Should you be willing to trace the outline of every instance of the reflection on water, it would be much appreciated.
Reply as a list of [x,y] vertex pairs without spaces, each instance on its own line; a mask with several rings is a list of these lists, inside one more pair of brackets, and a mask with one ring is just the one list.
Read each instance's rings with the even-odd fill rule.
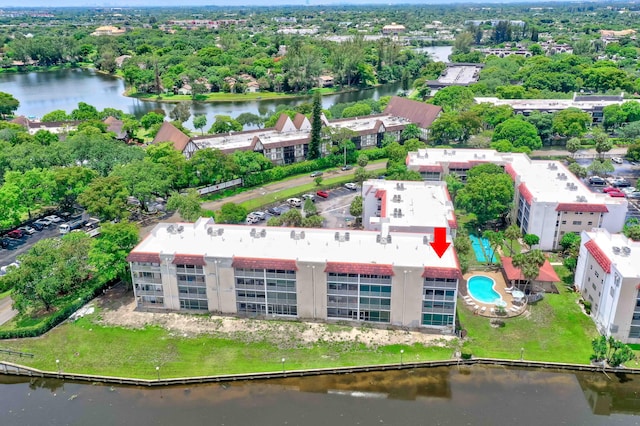
[[[59,109],[69,112],[76,108],[79,102],[84,102],[94,106],[99,110],[109,107],[119,109],[139,117],[157,108],[162,108],[167,114],[174,108],[174,104],[136,100],[122,95],[125,89],[124,80],[98,73],[92,70],[69,69],[44,72],[18,73],[8,73],[0,74],[0,92],[10,93],[20,101],[20,107],[16,113],[27,116],[41,117],[46,113]],[[297,105],[304,102],[311,102],[311,98],[215,103],[192,103],[192,115],[206,114],[209,126],[215,121],[215,115],[228,115],[234,118],[245,112],[263,115],[270,111],[274,111],[280,105]],[[323,96],[323,107],[328,108],[336,103],[349,102],[370,98],[377,99],[382,96],[394,95],[402,88],[399,82],[374,88],[327,96]],[[193,128],[191,119],[184,124],[189,128]]]
[[259,382],[246,382],[165,388],[116,387],[62,382],[52,380],[0,377],[1,425],[52,424],[102,425],[125,424],[164,424],[263,425],[371,425],[375,424],[404,425],[442,424],[447,425],[495,425],[499,424],[532,425],[560,424],[575,425],[636,424],[636,415],[640,410],[637,398],[640,384],[633,376],[611,376],[611,380],[601,373],[575,373],[521,370],[475,366],[456,368],[414,369],[396,371],[290,378]]

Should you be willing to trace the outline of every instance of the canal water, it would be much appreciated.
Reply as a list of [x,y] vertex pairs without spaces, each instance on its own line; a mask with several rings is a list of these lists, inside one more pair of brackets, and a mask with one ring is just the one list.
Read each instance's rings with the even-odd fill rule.
[[49,380],[0,376],[0,423],[4,426],[21,425],[198,425],[243,426],[257,424],[262,426],[289,425],[319,426],[386,425],[402,426],[435,425],[632,425],[640,423],[640,381],[634,376],[606,376],[601,373],[574,373],[539,370],[534,371],[480,366],[454,368],[414,369],[397,371],[278,379],[269,381],[154,388],[124,387],[71,383]]
[[[27,116],[40,117],[49,112],[59,109],[71,112],[82,101],[101,110],[108,107],[115,108],[139,117],[157,108],[162,108],[167,114],[176,104],[139,100],[123,96],[125,85],[123,80],[90,70],[76,69],[68,69],[44,72],[16,73],[0,73],[0,92],[10,93],[21,102],[17,114]],[[192,103],[192,117],[184,124],[193,130],[192,119],[195,114],[206,114],[208,122],[206,129],[215,121],[215,115],[227,115],[235,118],[242,113],[264,114],[268,111],[274,111],[278,105],[295,105],[305,102],[311,102],[311,97],[307,98],[237,102],[211,103]],[[369,89],[324,96],[322,102],[325,109],[336,103],[352,102],[364,99],[377,99],[383,96],[396,95],[401,88],[401,83],[393,83]]]

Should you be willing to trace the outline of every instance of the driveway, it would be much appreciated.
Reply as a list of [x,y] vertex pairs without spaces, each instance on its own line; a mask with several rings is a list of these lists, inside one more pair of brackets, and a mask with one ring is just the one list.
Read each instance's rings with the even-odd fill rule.
[[12,309],[12,300],[10,297],[6,297],[0,300],[0,325],[1,325],[10,320],[16,315],[18,314],[18,311]]
[[[238,204],[266,194],[277,192],[287,188],[303,185],[313,182],[313,178],[307,176],[304,176],[290,180],[281,181],[270,184],[219,200],[202,203],[202,208],[215,211],[220,209],[223,204],[230,202]],[[325,173],[323,177],[328,178],[336,176],[343,176],[354,175],[355,169],[348,171],[342,171],[338,170],[330,173]],[[386,169],[386,162],[381,162],[366,166],[367,171]]]

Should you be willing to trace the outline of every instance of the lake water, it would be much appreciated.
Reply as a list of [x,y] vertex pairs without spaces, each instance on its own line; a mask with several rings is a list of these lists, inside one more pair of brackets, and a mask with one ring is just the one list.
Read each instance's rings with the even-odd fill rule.
[[452,53],[453,46],[427,46],[429,47],[416,48],[415,51],[423,53],[428,53],[434,61],[441,62],[449,62],[448,56]]
[[[89,70],[74,69],[43,72],[19,73],[0,73],[0,92],[10,93],[21,102],[17,114],[21,115],[39,117],[54,110],[61,109],[70,112],[77,107],[78,102],[85,102],[101,110],[107,107],[116,108],[139,117],[156,108],[161,108],[168,113],[175,105],[150,101],[143,101],[123,96],[125,85],[123,80]],[[295,105],[305,102],[311,102],[311,98],[293,99],[216,103],[194,103],[192,107],[192,116],[198,114],[206,114],[208,122],[206,129],[215,121],[215,115],[228,115],[234,118],[246,111],[257,114],[275,110],[279,104]],[[380,97],[397,94],[401,87],[400,83],[393,83],[370,89],[332,95],[323,97],[323,107],[328,108],[336,103],[351,102],[369,98],[376,99]],[[191,119],[185,123],[188,128],[193,128]]]
[[117,387],[62,382],[58,381],[0,376],[0,422],[3,426],[50,425],[204,425],[244,426],[258,423],[262,426],[289,425],[319,426],[386,425],[400,426],[435,425],[632,425],[640,423],[640,381],[634,376],[608,378],[601,373],[567,373],[539,370],[535,371],[473,366],[456,368],[414,369],[397,371],[282,379],[269,381],[157,388]]

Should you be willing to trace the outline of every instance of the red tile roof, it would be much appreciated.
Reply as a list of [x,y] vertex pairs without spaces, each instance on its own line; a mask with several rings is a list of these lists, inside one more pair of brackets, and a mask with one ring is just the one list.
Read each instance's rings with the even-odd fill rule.
[[188,265],[205,266],[206,263],[203,255],[176,254],[172,262],[172,263],[177,265],[180,264]]
[[127,256],[126,260],[129,262],[152,263],[161,263],[160,257],[158,253],[138,252],[132,252]]
[[585,247],[591,255],[602,268],[605,272],[610,273],[611,271],[611,261],[606,255],[600,248],[594,240],[591,240],[584,244]]
[[442,166],[438,164],[439,165],[425,165],[419,166],[418,171],[421,172],[442,172],[443,170]]
[[441,107],[420,102],[401,97],[392,97],[386,107],[383,113],[405,118],[416,124],[421,128],[428,128],[442,111]]
[[574,203],[559,203],[557,207],[556,206],[556,211],[586,212],[599,212],[604,213],[608,212],[608,208],[603,204]]
[[468,162],[450,162],[448,167],[450,168],[448,169],[470,169],[471,167],[470,163]]
[[277,131],[282,132],[282,131],[287,123],[291,121],[290,117],[286,114],[281,114],[278,119],[274,127]]
[[[544,264],[540,267],[538,276],[536,277],[535,281],[546,282],[559,282],[560,279],[551,265],[548,260],[545,260]],[[525,278],[522,274],[521,270],[513,265],[511,257],[501,257],[501,262],[508,280],[525,280]]]
[[528,204],[532,204],[533,196],[525,184],[526,183],[521,183],[518,188],[518,189],[520,193],[524,198],[527,202]]
[[185,134],[169,122],[164,122],[153,140],[154,144],[165,142],[172,142],[176,151],[183,152],[191,140],[191,138]]
[[294,118],[293,123],[296,128],[296,129],[300,130],[306,118],[307,117],[300,113],[296,113],[295,117]]
[[460,269],[453,268],[433,267],[425,267],[422,276],[424,278],[441,278],[460,279],[462,276]]
[[361,263],[341,262],[327,262],[327,264],[324,272],[329,273],[343,273],[373,275],[380,275],[393,276],[394,274],[392,265],[368,263],[370,264]]
[[236,268],[253,269],[264,269],[287,270],[298,271],[297,265],[295,260],[289,259],[258,258],[241,257],[237,257],[233,256],[232,267]]
[[505,166],[505,172],[510,175],[511,179],[515,181],[517,176],[517,174],[511,163],[507,163]]

